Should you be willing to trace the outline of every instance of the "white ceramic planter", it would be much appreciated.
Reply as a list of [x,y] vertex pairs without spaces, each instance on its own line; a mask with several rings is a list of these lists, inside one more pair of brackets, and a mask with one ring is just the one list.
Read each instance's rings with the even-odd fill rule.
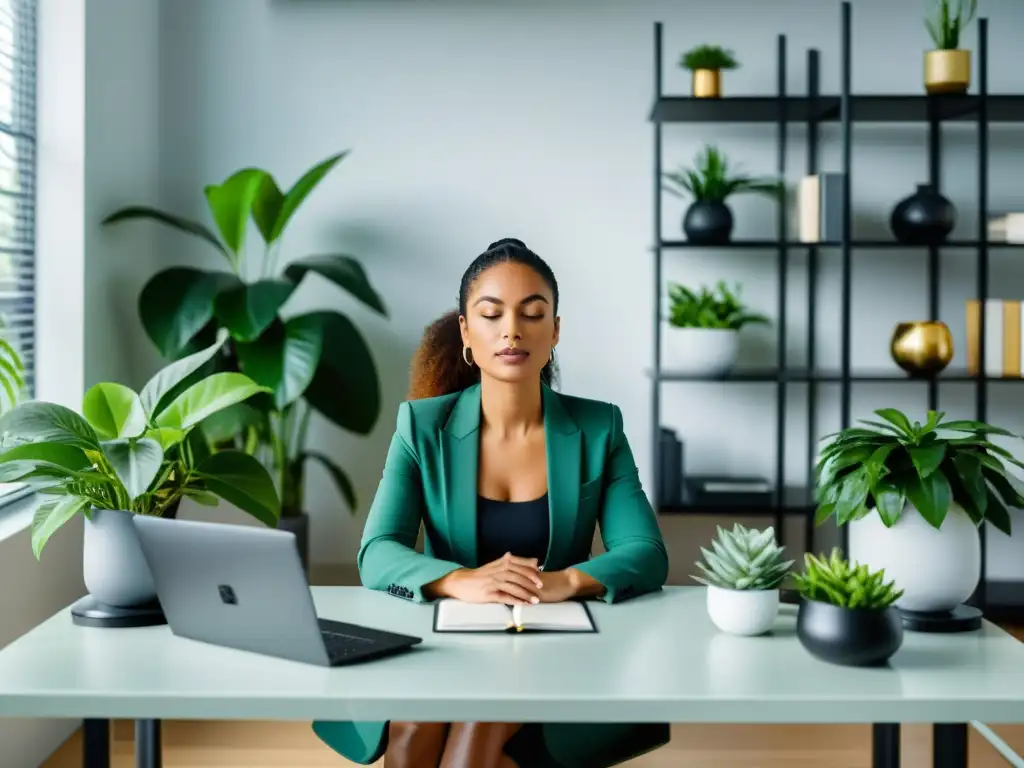
[[764,590],[732,590],[708,585],[707,590],[707,608],[709,616],[718,629],[729,634],[747,636],[764,634],[773,628],[779,610],[780,598],[778,589]]
[[937,530],[924,520],[916,509],[909,503],[892,529],[885,526],[875,510],[859,520],[849,522],[848,537],[849,557],[874,569],[884,568],[886,580],[894,580],[897,587],[904,590],[904,594],[896,604],[899,608],[912,611],[935,612],[949,611],[965,601],[975,591],[981,576],[980,536],[978,529],[960,506],[952,503],[941,528]]
[[670,325],[663,331],[664,355],[663,365],[666,372],[690,375],[720,376],[728,373],[734,366],[738,358],[739,346],[738,330],[728,329],[679,328]]
[[125,608],[136,607],[152,602],[156,597],[155,585],[134,526],[131,513],[115,510],[94,510],[85,521],[83,548],[83,574],[86,587],[91,596],[107,606]]

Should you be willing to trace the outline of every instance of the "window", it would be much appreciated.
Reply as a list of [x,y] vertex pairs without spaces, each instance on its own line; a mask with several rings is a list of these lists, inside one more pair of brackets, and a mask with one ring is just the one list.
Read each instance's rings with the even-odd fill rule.
[[[37,0],[0,0],[0,320],[2,324],[0,332],[15,349],[24,367],[21,398],[34,397],[35,319],[35,286],[36,168],[35,145],[36,105],[36,42]],[[0,504],[22,495],[27,490],[21,483],[0,483]],[[5,409],[11,405],[2,393]],[[7,358],[0,358],[1,367]]]

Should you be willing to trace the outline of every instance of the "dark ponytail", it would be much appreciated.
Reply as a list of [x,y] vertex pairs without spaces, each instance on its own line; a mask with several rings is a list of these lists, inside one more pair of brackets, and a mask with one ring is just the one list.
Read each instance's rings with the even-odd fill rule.
[[[539,256],[527,248],[521,240],[506,238],[490,244],[485,252],[476,257],[462,276],[457,308],[447,312],[427,327],[411,362],[410,388],[407,399],[412,400],[444,395],[460,391],[479,381],[481,373],[476,365],[468,365],[464,359],[459,317],[466,312],[466,301],[475,281],[485,270],[499,263],[512,262],[530,267],[548,284],[553,296],[553,310],[557,315],[558,301],[557,282],[551,269]],[[542,369],[541,376],[544,383],[552,387],[558,373],[553,359]]]

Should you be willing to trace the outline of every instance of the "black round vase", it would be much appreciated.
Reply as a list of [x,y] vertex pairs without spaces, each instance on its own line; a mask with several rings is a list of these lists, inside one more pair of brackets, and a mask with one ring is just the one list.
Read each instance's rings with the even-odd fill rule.
[[938,244],[944,241],[954,228],[956,223],[956,210],[951,201],[933,189],[930,185],[920,184],[917,188],[917,192],[899,202],[892,211],[890,222],[891,229],[897,241],[908,244],[929,245]]
[[725,203],[714,201],[699,201],[692,204],[686,212],[683,221],[683,228],[689,242],[700,244],[721,244],[729,242],[734,223],[731,211]]
[[843,608],[827,603],[803,599],[800,604],[797,617],[797,637],[806,650],[818,659],[831,663],[848,666],[881,666],[901,647],[903,639],[903,626],[899,611],[893,607],[880,610]]

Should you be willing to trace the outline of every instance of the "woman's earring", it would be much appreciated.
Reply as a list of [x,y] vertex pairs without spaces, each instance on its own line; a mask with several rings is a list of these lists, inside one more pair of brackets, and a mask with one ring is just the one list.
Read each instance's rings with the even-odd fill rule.
[[468,366],[472,367],[473,364],[470,358],[471,349],[467,346],[464,346],[462,355],[463,359]]

